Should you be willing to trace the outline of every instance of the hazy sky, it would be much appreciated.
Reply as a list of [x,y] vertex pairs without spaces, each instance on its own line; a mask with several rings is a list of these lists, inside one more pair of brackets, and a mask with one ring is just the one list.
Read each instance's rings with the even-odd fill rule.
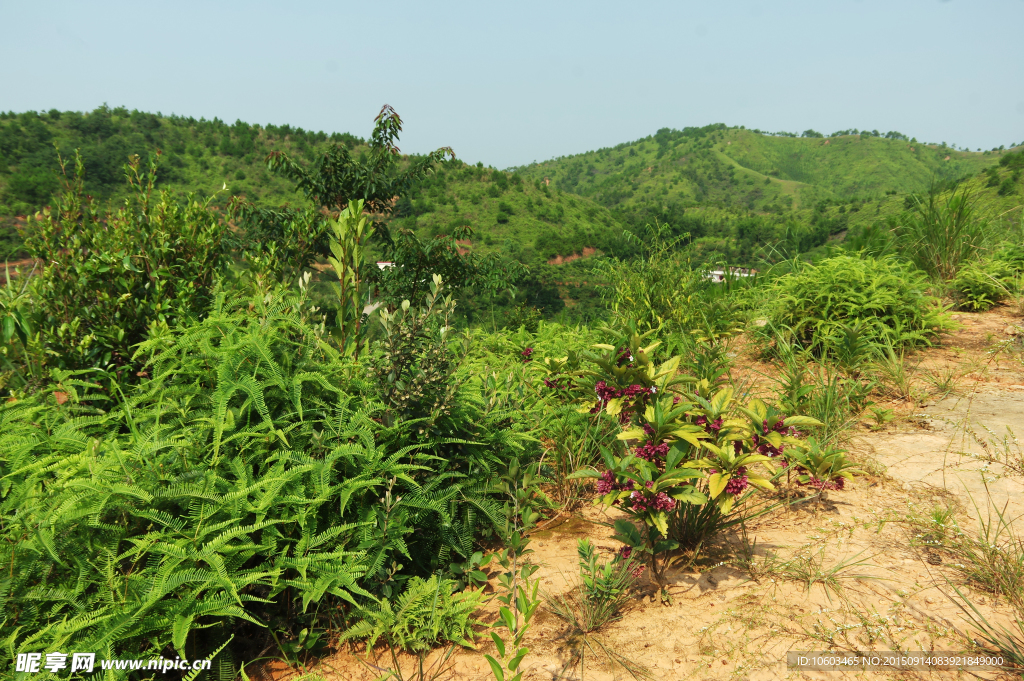
[[450,145],[463,160],[505,167],[593,149],[643,137],[662,127],[680,128],[718,122],[770,130],[831,132],[849,127],[899,131],[919,139],[984,149],[1024,139],[1024,0],[860,0],[648,2],[329,2],[61,2],[0,0],[0,110],[90,110],[101,104],[189,116],[281,124],[367,136],[381,104],[392,104],[405,121],[402,150],[419,152]]

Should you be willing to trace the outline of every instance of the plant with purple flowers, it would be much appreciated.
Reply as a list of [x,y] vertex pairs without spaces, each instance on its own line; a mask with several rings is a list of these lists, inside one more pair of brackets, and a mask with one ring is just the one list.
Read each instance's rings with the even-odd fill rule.
[[604,450],[605,471],[581,470],[573,476],[597,478],[598,503],[620,506],[632,519],[616,521],[616,537],[632,551],[644,555],[665,599],[664,580],[665,570],[679,558],[668,556],[681,545],[669,528],[685,506],[713,506],[713,512],[696,514],[711,518],[711,529],[756,489],[770,491],[781,470],[772,464],[806,447],[796,429],[822,425],[808,416],[787,416],[756,398],[745,405],[739,403],[732,387],[678,375],[679,356],[657,363],[652,355],[657,343],[640,348],[641,337],[635,334],[627,342],[597,346],[605,353],[591,357],[599,368],[593,372],[598,403],[592,409],[618,415],[625,428],[618,436],[628,447],[621,457]]
[[797,483],[815,488],[821,491],[830,490],[843,490],[847,480],[852,480],[855,473],[861,472],[853,463],[846,458],[846,450],[824,446],[812,436],[807,441],[807,447],[796,454],[789,463],[789,468],[796,473]]

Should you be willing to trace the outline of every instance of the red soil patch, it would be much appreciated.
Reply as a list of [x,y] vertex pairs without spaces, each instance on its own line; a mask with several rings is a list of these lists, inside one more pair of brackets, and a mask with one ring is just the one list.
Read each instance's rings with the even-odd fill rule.
[[597,253],[597,249],[592,247],[583,247],[582,253],[576,254],[576,253],[566,256],[557,255],[553,258],[546,262],[551,265],[561,265],[579,259],[593,256]]

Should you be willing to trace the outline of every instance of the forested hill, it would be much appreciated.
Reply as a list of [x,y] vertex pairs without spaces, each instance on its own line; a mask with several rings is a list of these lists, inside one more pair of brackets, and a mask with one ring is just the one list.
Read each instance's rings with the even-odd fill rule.
[[[749,264],[769,248],[782,255],[809,251],[843,237],[850,228],[882,219],[904,208],[908,194],[924,192],[932,185],[974,177],[984,201],[1001,212],[1021,201],[1020,168],[1007,165],[1008,151],[968,152],[943,145],[922,144],[901,134],[847,130],[825,137],[809,130],[801,137],[715,125],[681,130],[664,129],[636,142],[505,171],[451,161],[412,189],[395,207],[398,223],[427,237],[471,225],[475,235],[463,247],[478,252],[499,252],[530,265],[556,263],[598,253],[629,257],[632,243],[622,232],[655,223],[670,226],[672,235],[688,234],[700,258]],[[91,112],[0,113],[0,257],[18,257],[20,247],[13,216],[29,214],[46,204],[60,185],[57,148],[68,163],[79,148],[85,167],[87,191],[103,199],[118,199],[126,189],[122,168],[132,153],[145,157],[161,149],[159,185],[181,193],[215,194],[215,204],[222,205],[238,193],[263,206],[300,202],[291,182],[268,171],[265,161],[270,151],[285,151],[301,162],[310,162],[326,143],[343,144],[359,156],[367,142],[352,134],[313,132],[291,127],[167,116],[104,106]]]
[[[84,162],[86,190],[103,199],[118,199],[126,190],[123,167],[132,153],[145,158],[157,150],[162,151],[157,185],[181,193],[195,191],[204,196],[216,193],[215,204],[224,205],[232,195],[242,194],[260,205],[278,205],[300,201],[292,182],[267,170],[265,159],[272,150],[286,151],[300,162],[309,162],[326,142],[344,144],[358,154],[365,148],[365,140],[350,134],[328,134],[284,126],[264,126],[170,116],[102,107],[92,112],[0,113],[0,226],[4,226],[2,258],[19,255],[13,216],[30,214],[48,203],[61,184],[57,149],[73,173],[73,152],[78,149]],[[550,189],[540,181],[525,182],[521,176],[456,161],[443,165],[397,204],[396,215],[399,225],[427,235],[446,233],[459,226],[474,226],[478,236],[465,244],[466,249],[502,252],[527,262],[538,262],[595,248],[607,253],[615,250],[613,243],[621,236],[622,226],[607,210],[587,200]]]
[[681,130],[661,129],[657,134],[629,143],[518,168],[525,177],[547,178],[555,187],[591,198],[608,207],[626,208],[651,203],[711,206],[729,210],[773,212],[776,208],[795,209],[810,207],[821,201],[844,202],[872,199],[888,194],[923,192],[932,184],[972,175],[999,162],[1002,151],[980,152],[959,151],[945,145],[922,144],[895,131],[882,136],[875,132],[848,130],[826,137],[809,130],[804,136],[774,135],[718,124]]
[[147,113],[103,106],[89,113],[51,111],[47,113],[0,113],[0,215],[24,215],[47,203],[60,185],[57,148],[68,164],[68,172],[74,172],[74,149],[80,149],[85,168],[86,189],[95,196],[113,199],[125,190],[123,167],[131,154],[138,154],[144,159],[157,150],[162,150],[160,181],[164,187],[210,195],[228,185],[219,199],[224,202],[231,194],[243,194],[260,202],[279,203],[295,200],[293,184],[266,171],[265,157],[271,150],[285,150],[299,158],[312,158],[318,145],[331,140],[354,149],[365,141],[347,133],[324,134],[284,125],[252,125],[238,121],[231,125],[217,119],[207,120]]

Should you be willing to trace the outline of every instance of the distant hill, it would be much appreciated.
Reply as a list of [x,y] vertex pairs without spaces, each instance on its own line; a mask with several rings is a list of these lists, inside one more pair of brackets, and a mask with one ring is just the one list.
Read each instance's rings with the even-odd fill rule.
[[50,111],[46,113],[0,113],[0,214],[24,214],[46,203],[59,185],[57,151],[70,163],[69,172],[73,172],[73,152],[79,148],[85,164],[87,190],[102,198],[118,197],[124,188],[123,166],[132,153],[145,157],[158,149],[162,151],[160,181],[171,189],[212,194],[227,184],[227,194],[245,193],[255,199],[273,202],[293,200],[291,183],[266,172],[264,158],[273,149],[283,149],[299,157],[311,157],[317,145],[330,140],[355,148],[365,141],[350,134],[328,134],[284,126],[267,126],[170,116],[102,107],[88,113]]
[[[827,138],[811,130],[799,137],[794,134],[770,134],[718,124],[681,130],[665,129],[638,141],[512,169],[520,175],[596,201],[634,229],[647,223],[668,224],[674,233],[688,233],[709,258],[745,263],[768,245],[782,253],[805,252],[842,239],[850,227],[905,208],[906,196],[989,172],[1008,174],[998,165],[1008,151],[968,152],[941,145],[922,144],[899,133],[843,131]],[[980,184],[985,204],[1010,206],[1020,203],[1021,183],[1018,179],[1000,178],[1003,193],[999,198],[990,176]]]
[[1001,152],[963,152],[947,147],[922,144],[894,132],[887,138],[868,133],[825,137],[775,136],[720,124],[681,130],[661,129],[657,134],[633,142],[515,169],[528,178],[548,178],[556,187],[592,198],[607,207],[626,207],[653,201],[674,202],[738,210],[770,210],[780,203],[787,209],[807,208],[822,200],[847,201],[877,197],[888,192],[907,193],[925,191],[931,183],[968,176],[998,163]]
[[[687,234],[707,260],[749,264],[767,245],[780,253],[807,252],[843,238],[848,230],[904,210],[908,194],[925,192],[931,185],[970,177],[994,215],[1020,204],[1020,172],[998,165],[1007,151],[967,152],[940,145],[922,144],[899,133],[844,131],[825,137],[809,130],[802,135],[765,133],[717,124],[698,128],[667,129],[635,142],[504,171],[452,161],[444,164],[397,204],[395,224],[426,236],[449,232],[458,226],[471,226],[476,233],[463,247],[480,252],[497,252],[535,266],[560,268],[551,277],[560,280],[573,271],[588,276],[577,260],[599,254],[629,257],[637,250],[635,240],[624,238],[624,231],[660,223],[676,235]],[[297,202],[291,183],[266,171],[266,154],[277,149],[309,162],[325,142],[342,143],[358,154],[366,141],[352,134],[313,132],[291,127],[187,118],[101,107],[92,112],[0,113],[0,257],[18,256],[15,216],[28,214],[47,204],[60,183],[55,145],[68,162],[79,148],[85,164],[87,190],[104,199],[117,200],[124,192],[122,167],[131,153],[145,157],[161,149],[160,185],[177,192],[218,193],[213,202],[221,206],[237,193],[265,206]]]
[[86,189],[96,197],[114,200],[123,196],[125,189],[123,167],[132,153],[145,159],[156,150],[162,150],[158,185],[182,193],[195,191],[205,196],[220,192],[213,202],[224,206],[232,194],[244,194],[256,201],[270,205],[296,201],[292,183],[268,172],[264,160],[269,152],[279,148],[301,158],[311,158],[318,145],[331,140],[357,149],[365,141],[350,134],[328,134],[284,126],[264,126],[161,115],[104,106],[88,113],[50,111],[46,113],[0,113],[0,250],[0,258],[17,254],[17,239],[13,232],[14,216],[29,214],[49,203],[53,193],[60,187],[57,149],[66,161],[68,174],[74,172],[74,151],[79,148],[84,162]]

